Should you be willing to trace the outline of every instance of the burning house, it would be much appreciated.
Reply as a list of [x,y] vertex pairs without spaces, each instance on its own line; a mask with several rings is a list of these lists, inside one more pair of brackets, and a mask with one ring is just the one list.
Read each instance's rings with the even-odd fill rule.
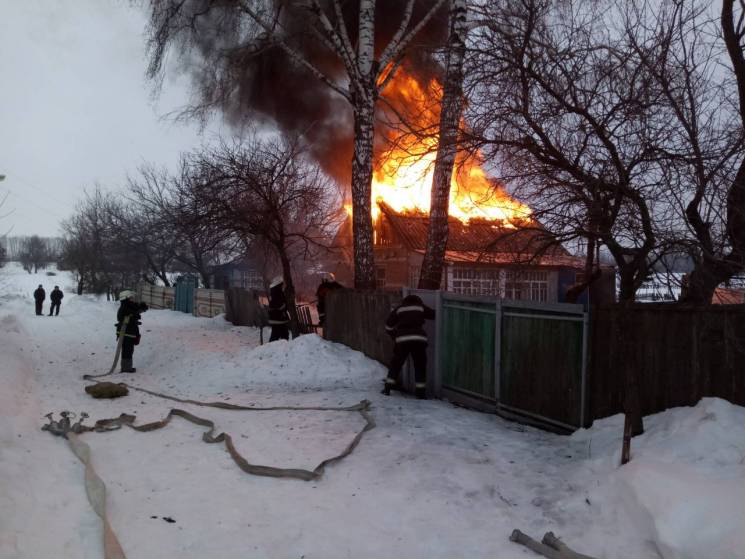
[[[499,183],[487,175],[479,153],[458,153],[451,183],[449,206],[449,233],[441,289],[462,294],[499,296],[510,299],[556,302],[564,302],[567,289],[576,283],[583,271],[584,260],[571,255],[533,216],[530,207],[511,197]],[[429,222],[428,218],[437,142],[437,135],[406,132],[406,126],[381,126],[386,148],[376,150],[372,186],[372,212],[377,285],[378,289],[397,289],[417,286],[426,247]],[[439,119],[439,105],[428,101],[441,95],[441,87],[436,78],[423,79],[401,69],[386,91],[387,106],[393,107],[394,118],[416,123],[416,130],[436,130]],[[341,257],[325,265],[345,285],[353,285],[351,208],[347,207],[350,216],[340,229],[335,242]],[[603,275],[601,285],[594,286],[593,300],[614,300],[612,273]]]
[[[449,237],[445,259],[446,264],[441,285],[444,290],[464,294],[497,296],[510,299],[550,302],[563,302],[568,288],[577,282],[582,271],[583,261],[571,255],[544,230],[534,222],[521,227],[506,227],[498,221],[479,218],[465,222],[451,216],[449,223]],[[427,241],[428,215],[420,211],[397,211],[384,201],[379,199],[374,224],[374,247],[378,289],[397,289],[417,286]],[[339,230],[336,241],[341,258],[328,266],[343,284],[351,285],[353,281],[351,218]],[[601,288],[596,296],[612,299],[613,292],[603,293]]]

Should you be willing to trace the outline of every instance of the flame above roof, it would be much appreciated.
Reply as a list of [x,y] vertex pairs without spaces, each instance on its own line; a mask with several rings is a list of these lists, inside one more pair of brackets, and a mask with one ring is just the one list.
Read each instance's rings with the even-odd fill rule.
[[[504,226],[502,222],[483,219],[473,219],[466,223],[450,216],[446,260],[454,262],[514,263],[528,263],[544,265],[582,267],[581,259],[571,256],[554,237],[534,219],[521,224],[515,224],[511,227]],[[429,223],[429,215],[419,212],[397,212],[383,202],[378,202],[382,219],[386,220],[400,242],[410,250],[423,253],[426,248]]]

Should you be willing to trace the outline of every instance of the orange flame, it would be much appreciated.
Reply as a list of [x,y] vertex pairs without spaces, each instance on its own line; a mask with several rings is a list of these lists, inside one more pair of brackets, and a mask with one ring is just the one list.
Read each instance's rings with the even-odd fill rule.
[[[372,200],[376,202],[382,200],[397,212],[415,211],[429,213],[434,167],[438,140],[436,134],[416,136],[393,125],[385,133],[392,146],[376,158],[372,186]],[[515,222],[530,220],[532,209],[508,196],[500,186],[483,171],[480,154],[469,157],[458,153],[451,181],[449,214],[465,223],[474,218],[500,221],[502,226],[513,227]],[[434,79],[424,85],[401,67],[385,91],[384,98],[392,113],[402,115],[422,129],[436,131],[439,124],[439,102],[432,103],[432,99],[439,100],[442,95],[442,86]],[[379,214],[378,205],[374,202],[372,212],[375,220]]]

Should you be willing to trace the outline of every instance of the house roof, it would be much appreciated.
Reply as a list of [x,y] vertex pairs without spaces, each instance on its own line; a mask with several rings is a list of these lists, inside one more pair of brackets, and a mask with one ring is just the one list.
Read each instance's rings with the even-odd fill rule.
[[[510,264],[534,264],[547,266],[582,267],[584,261],[570,255],[553,236],[534,220],[522,228],[506,227],[498,222],[481,219],[473,219],[466,224],[450,216],[446,260],[452,262],[473,262]],[[421,213],[399,213],[383,202],[379,202],[381,213],[394,232],[399,241],[410,250],[423,253],[426,249],[429,220],[428,215]]]
[[745,289],[716,288],[712,298],[712,304],[728,305],[733,304],[745,304]]

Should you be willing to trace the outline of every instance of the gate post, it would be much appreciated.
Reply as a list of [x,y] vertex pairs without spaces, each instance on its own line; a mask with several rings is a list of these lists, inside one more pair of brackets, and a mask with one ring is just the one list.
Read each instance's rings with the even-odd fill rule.
[[582,352],[581,375],[580,418],[580,428],[585,428],[586,407],[586,385],[587,381],[586,374],[588,354],[588,341],[589,319],[589,312],[585,311],[583,314],[583,319],[582,326],[583,330],[582,341]]
[[502,326],[502,300],[498,299],[495,304],[495,324],[494,357],[494,366],[495,392],[496,408],[499,409],[500,405],[501,370],[501,348]]
[[435,301],[435,312],[434,361],[433,390],[435,398],[441,398],[441,385],[442,383],[440,362],[441,358],[442,329],[441,327],[443,318],[442,311],[442,291],[441,289],[436,292]]

